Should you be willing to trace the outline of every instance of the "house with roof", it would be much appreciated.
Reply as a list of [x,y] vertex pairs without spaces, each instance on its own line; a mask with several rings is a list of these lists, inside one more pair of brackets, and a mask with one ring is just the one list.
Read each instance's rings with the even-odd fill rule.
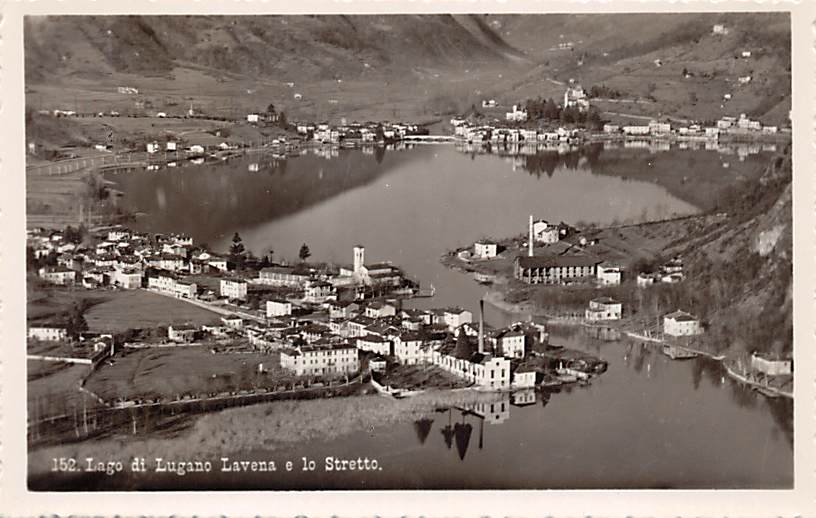
[[443,323],[447,326],[448,330],[452,332],[457,328],[464,324],[472,322],[473,317],[471,312],[460,307],[452,307],[441,310],[441,322],[435,320],[434,323]]
[[143,273],[140,269],[123,267],[114,269],[112,279],[113,286],[114,285],[124,289],[137,289],[142,287]]
[[282,299],[271,299],[266,301],[266,316],[269,317],[288,316],[292,314],[292,303]]
[[248,292],[248,284],[245,280],[236,278],[222,278],[220,281],[219,292],[221,297],[233,300],[237,300],[246,301]]
[[405,332],[398,335],[394,340],[394,356],[396,356],[400,363],[410,365],[416,364],[427,360],[426,353],[427,349],[423,347],[423,340],[420,334],[415,332]]
[[60,341],[67,340],[67,326],[64,324],[52,323],[42,323],[40,324],[29,324],[28,329],[28,338],[33,340],[46,341]]
[[772,354],[753,352],[751,356],[751,368],[769,376],[789,375],[792,374],[792,359],[789,357],[784,357]]
[[680,310],[675,311],[675,312],[665,315],[663,319],[663,331],[665,335],[677,337],[698,335],[703,332],[700,320],[696,316]]
[[380,301],[375,301],[366,306],[365,311],[365,316],[376,319],[392,316],[396,316],[396,307],[392,304]]
[[493,333],[494,350],[497,354],[507,358],[524,358],[526,347],[526,335],[521,328],[517,329],[500,329]]
[[466,358],[459,358],[454,353],[452,347],[448,346],[432,352],[431,359],[433,364],[452,374],[476,385],[497,390],[510,388],[511,364],[509,359],[499,356],[495,356],[481,352],[476,352]]
[[532,222],[532,233],[534,241],[539,243],[548,244],[557,243],[560,238],[558,226],[549,224],[546,220],[540,219]]
[[241,329],[245,326],[242,318],[236,315],[226,315],[221,318],[222,323],[227,327],[233,329]]
[[576,84],[571,82],[564,94],[564,100],[563,107],[567,108],[576,107],[580,112],[584,112],[589,109],[590,105],[589,99],[586,93],[580,84]]
[[379,355],[392,355],[392,341],[376,334],[371,334],[356,338],[356,345],[359,350],[373,352]]
[[330,319],[345,319],[354,317],[359,313],[360,307],[357,303],[350,301],[328,301],[327,304]]
[[588,307],[585,312],[585,316],[586,320],[593,321],[620,320],[622,316],[622,303],[615,300],[610,297],[600,297],[591,300]]
[[40,268],[38,273],[40,278],[49,283],[64,286],[73,285],[76,281],[77,275],[77,271],[61,266],[56,266],[52,267],[44,267]]
[[496,258],[498,251],[498,243],[488,240],[479,240],[474,243],[474,257],[481,259],[485,259]]
[[198,331],[193,325],[170,325],[168,328],[168,339],[174,342],[181,343],[188,343],[194,341],[197,335]]
[[350,374],[359,369],[358,351],[355,346],[345,343],[337,344],[319,344],[280,349],[280,364],[282,368],[289,370],[300,376],[305,375]]
[[[516,388],[529,388],[535,386],[536,378],[536,371],[534,367],[527,365],[521,365],[511,372],[511,387]],[[533,403],[535,399],[535,395],[533,392]]]
[[273,286],[280,286],[299,287],[304,285],[311,279],[311,274],[306,270],[293,267],[283,266],[274,266],[261,269],[259,273],[258,283]]
[[312,303],[322,303],[331,300],[336,300],[337,296],[337,291],[333,284],[323,281],[308,281],[304,287],[304,301]]
[[613,286],[620,285],[622,275],[621,268],[618,266],[602,264],[597,267],[596,277],[600,286]]

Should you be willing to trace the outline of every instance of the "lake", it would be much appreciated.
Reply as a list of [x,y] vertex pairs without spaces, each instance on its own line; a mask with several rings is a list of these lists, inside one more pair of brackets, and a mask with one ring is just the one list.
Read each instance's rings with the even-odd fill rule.
[[[274,249],[274,259],[295,261],[302,242],[311,248],[312,260],[351,263],[353,245],[364,244],[367,262],[391,260],[424,286],[437,288],[434,298],[411,301],[419,306],[461,306],[475,312],[484,290],[470,276],[444,268],[438,260],[446,251],[483,238],[524,234],[529,214],[555,222],[608,224],[689,215],[715,203],[715,187],[758,174],[768,159],[762,153],[738,159],[714,150],[582,149],[563,154],[510,155],[465,153],[450,145],[423,145],[401,150],[310,152],[290,160],[252,155],[212,165],[198,165],[107,175],[124,194],[119,202],[124,208],[142,213],[131,227],[152,232],[183,232],[219,251],[226,251],[234,231],[257,256]],[[316,440],[284,456],[320,458],[327,455],[377,458],[384,471],[327,476],[320,471],[270,479],[251,475],[221,479],[184,477],[183,484],[223,488],[602,488],[663,487],[708,488],[791,487],[793,479],[792,403],[766,399],[728,379],[718,364],[702,360],[675,362],[640,344],[595,339],[574,328],[555,332],[554,342],[589,351],[609,361],[609,370],[588,386],[537,396],[533,404],[517,406],[508,398],[497,418],[451,409],[420,423],[395,424],[351,434],[325,443]],[[488,308],[487,320],[498,326],[519,317]],[[182,481],[156,479],[149,487],[175,489]],[[265,459],[262,451],[236,452]]]

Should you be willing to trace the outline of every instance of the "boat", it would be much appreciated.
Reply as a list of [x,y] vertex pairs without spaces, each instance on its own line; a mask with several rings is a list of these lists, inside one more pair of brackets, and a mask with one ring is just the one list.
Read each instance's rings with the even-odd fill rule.
[[669,344],[664,344],[662,351],[673,360],[690,359],[696,358],[700,355],[695,352],[689,350],[680,346]]

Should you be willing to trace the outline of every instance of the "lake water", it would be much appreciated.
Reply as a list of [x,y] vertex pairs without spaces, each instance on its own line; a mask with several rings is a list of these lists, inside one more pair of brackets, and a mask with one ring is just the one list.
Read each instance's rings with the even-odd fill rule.
[[[725,172],[716,151],[669,151],[684,170],[654,167],[655,181],[644,181],[644,169],[662,163],[649,153],[580,152],[527,159],[460,153],[451,146],[429,145],[406,150],[370,153],[343,149],[328,159],[311,154],[287,160],[248,157],[217,164],[108,175],[124,193],[122,206],[144,213],[133,227],[154,232],[184,232],[218,250],[226,250],[234,232],[239,232],[248,248],[259,255],[273,248],[276,259],[295,260],[302,242],[310,247],[313,260],[351,263],[353,245],[365,244],[367,262],[391,260],[426,287],[433,283],[438,295],[413,303],[430,306],[459,305],[474,311],[484,290],[469,276],[444,268],[438,260],[445,251],[487,236],[501,237],[525,233],[529,214],[552,221],[607,223],[693,214],[698,208],[669,192],[682,182],[671,182],[679,174],[742,175],[740,168],[761,168],[762,156],[735,163]],[[538,397],[534,405],[516,406],[508,399],[499,419],[490,420],[454,409],[436,415],[431,422],[391,425],[354,434],[326,443],[310,443],[285,455],[320,459],[326,455],[378,458],[383,472],[329,476],[320,471],[271,479],[249,475],[222,479],[185,477],[183,482],[225,488],[341,487],[346,488],[417,488],[790,487],[793,479],[792,403],[768,400],[728,380],[718,364],[700,360],[674,363],[652,349],[618,341],[604,342],[573,330],[562,330],[555,342],[594,353],[609,361],[609,370],[589,386]],[[486,317],[496,326],[518,317],[491,308]],[[177,487],[179,480],[155,481],[156,488]],[[253,457],[268,458],[264,452],[242,452]]]

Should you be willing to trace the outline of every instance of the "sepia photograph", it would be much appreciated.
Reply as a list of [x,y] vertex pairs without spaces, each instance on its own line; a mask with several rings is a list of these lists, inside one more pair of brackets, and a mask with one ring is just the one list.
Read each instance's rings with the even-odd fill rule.
[[3,305],[25,306],[25,388],[26,485],[31,492],[322,490],[794,489],[793,149],[793,132],[791,11],[756,12],[287,14],[26,15],[23,19],[25,178],[25,293]]

